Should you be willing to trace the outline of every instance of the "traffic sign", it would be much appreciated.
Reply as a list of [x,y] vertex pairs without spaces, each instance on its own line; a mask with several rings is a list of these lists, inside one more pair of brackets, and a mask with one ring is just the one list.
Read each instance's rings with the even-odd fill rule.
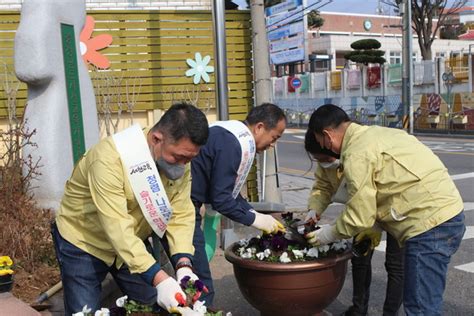
[[292,78],[291,82],[290,80],[290,85],[295,89],[297,89],[301,87],[302,83],[302,81],[298,78],[294,77],[296,78]]

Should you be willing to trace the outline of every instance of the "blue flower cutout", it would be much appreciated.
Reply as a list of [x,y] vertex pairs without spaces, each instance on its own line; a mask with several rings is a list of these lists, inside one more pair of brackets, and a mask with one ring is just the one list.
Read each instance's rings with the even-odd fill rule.
[[203,58],[199,52],[195,52],[195,60],[189,59],[189,57],[186,61],[191,68],[186,71],[185,76],[189,77],[193,76],[193,83],[197,84],[201,81],[201,77],[207,84],[210,80],[208,73],[214,72],[214,66],[207,66],[210,61],[210,56],[208,55]]

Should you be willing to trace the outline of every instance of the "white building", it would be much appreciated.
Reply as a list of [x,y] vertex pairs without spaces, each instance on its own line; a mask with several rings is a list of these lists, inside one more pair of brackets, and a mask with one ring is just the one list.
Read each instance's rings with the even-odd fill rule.
[[[331,70],[343,68],[345,63],[344,54],[352,50],[350,44],[355,41],[368,38],[377,39],[381,44],[381,50],[385,50],[385,58],[389,64],[401,63],[402,57],[402,41],[401,26],[402,22],[400,17],[396,16],[367,15],[330,12],[321,12],[321,15],[324,19],[324,25],[318,30],[310,30],[308,36],[310,42],[309,49],[313,57],[321,56],[327,55],[330,59],[329,65],[325,66],[323,62],[318,61],[316,67]],[[432,57],[446,57],[467,54],[469,49],[469,44],[473,44],[474,41],[447,40],[436,38],[432,45]],[[413,32],[413,57],[415,61],[420,61],[422,58],[416,34]]]

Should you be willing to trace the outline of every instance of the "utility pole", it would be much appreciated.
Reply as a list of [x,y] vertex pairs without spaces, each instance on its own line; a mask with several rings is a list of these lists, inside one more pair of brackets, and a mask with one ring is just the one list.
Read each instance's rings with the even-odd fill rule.
[[[264,8],[264,0],[252,0],[250,3],[252,26],[253,53],[254,63],[255,89],[256,89],[255,95],[256,105],[271,101],[271,79],[269,53],[266,31]],[[262,198],[264,202],[282,203],[282,199],[278,181],[276,158],[276,151],[273,147],[264,152],[262,161],[260,165],[262,174]]]
[[409,133],[413,135],[413,126],[414,122],[413,117],[413,51],[412,47],[413,43],[411,26],[412,22],[411,13],[411,0],[398,0],[396,4],[403,6],[399,9],[402,15],[403,28],[402,26],[402,91],[403,117],[402,122],[404,123],[407,118],[409,118]]

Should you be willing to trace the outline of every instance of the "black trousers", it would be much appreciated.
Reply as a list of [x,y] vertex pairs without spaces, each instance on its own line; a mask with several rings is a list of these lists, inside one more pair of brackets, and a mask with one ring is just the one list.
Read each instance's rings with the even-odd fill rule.
[[[403,248],[400,248],[394,237],[387,233],[387,241],[385,267],[388,275],[386,294],[383,310],[383,316],[396,315],[400,307],[403,300],[404,257]],[[371,262],[373,254],[373,250],[366,256],[351,258],[352,267],[353,287],[353,305],[349,310],[347,314],[354,315],[367,315],[370,292],[370,287],[372,276],[372,271]]]

